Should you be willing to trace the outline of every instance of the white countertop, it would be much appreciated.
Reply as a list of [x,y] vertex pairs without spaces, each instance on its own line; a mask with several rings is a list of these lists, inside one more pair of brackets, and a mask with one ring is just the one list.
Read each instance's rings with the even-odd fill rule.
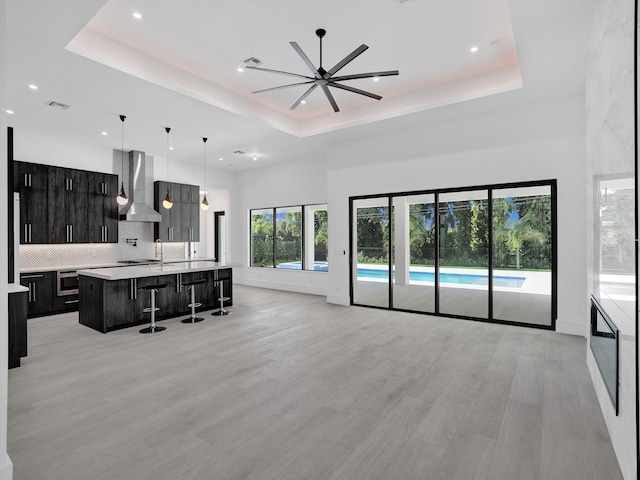
[[189,261],[191,262],[165,263],[164,265],[156,264],[109,268],[94,268],[86,270],[78,270],[78,274],[108,280],[117,280],[175,274],[224,269],[232,268],[232,264],[221,264],[217,262],[209,261]]
[[17,283],[12,283],[8,284],[8,293],[10,294],[22,292],[28,292],[29,288],[25,286],[23,286]]
[[[20,268],[21,273],[45,272],[48,271],[68,271],[114,267],[112,268],[129,266],[123,261],[115,261],[110,263],[100,264],[85,264],[63,265],[50,266],[27,268]],[[170,263],[192,262],[197,261],[211,261],[214,259],[205,257],[203,258],[185,258],[179,259],[177,258],[165,260],[165,264]]]

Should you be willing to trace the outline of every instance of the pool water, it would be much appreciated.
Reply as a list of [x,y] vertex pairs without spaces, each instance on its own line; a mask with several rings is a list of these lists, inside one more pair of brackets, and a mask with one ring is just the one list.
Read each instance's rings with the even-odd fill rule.
[[[468,285],[488,285],[488,275],[472,274],[440,273],[440,282],[444,283]],[[520,288],[524,282],[525,277],[502,276],[493,276],[493,286],[503,287]],[[358,268],[357,271],[358,278],[388,279],[388,270],[376,269]],[[409,276],[410,281],[435,282],[435,272],[410,271]]]
[[[488,275],[472,274],[440,273],[440,282],[444,283],[464,285],[488,285]],[[525,277],[507,276],[493,276],[493,286],[502,287],[520,288],[525,281]],[[357,275],[359,279],[388,279],[388,270],[367,268],[357,268]],[[415,271],[410,271],[410,281],[429,282],[435,282],[435,276],[434,272]],[[277,264],[277,268],[301,270],[302,266],[302,261]],[[314,270],[319,271],[328,271],[328,262],[314,262]]]

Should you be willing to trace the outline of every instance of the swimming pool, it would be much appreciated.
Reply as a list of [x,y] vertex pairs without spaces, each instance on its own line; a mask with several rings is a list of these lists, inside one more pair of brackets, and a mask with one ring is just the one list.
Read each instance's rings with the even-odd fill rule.
[[[488,276],[479,274],[445,273],[440,273],[440,282],[444,283],[464,285],[488,285]],[[518,276],[502,276],[494,275],[493,280],[493,285],[499,287],[520,288],[524,282],[526,278]],[[361,279],[388,279],[388,270],[371,268],[365,268],[361,267],[357,269],[357,276]],[[435,277],[434,272],[410,270],[410,281],[423,282],[435,282]],[[278,264],[277,268],[290,269],[301,269],[303,265],[299,261]],[[314,270],[319,271],[328,271],[328,262],[314,262]]]
[[[488,285],[488,276],[479,274],[440,273],[440,282],[445,283],[467,285]],[[493,276],[493,286],[503,287],[520,288],[524,282],[525,277],[503,276]],[[380,269],[358,268],[357,273],[358,278],[367,279],[388,279],[388,271]],[[434,272],[417,271],[410,271],[409,276],[410,281],[431,282],[435,282],[435,276]]]

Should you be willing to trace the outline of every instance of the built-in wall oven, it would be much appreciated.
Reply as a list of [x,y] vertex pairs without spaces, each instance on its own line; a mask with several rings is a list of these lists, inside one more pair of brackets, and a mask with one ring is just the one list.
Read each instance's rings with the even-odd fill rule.
[[78,292],[78,276],[77,271],[73,270],[74,271],[57,271],[57,295],[61,296],[77,294]]

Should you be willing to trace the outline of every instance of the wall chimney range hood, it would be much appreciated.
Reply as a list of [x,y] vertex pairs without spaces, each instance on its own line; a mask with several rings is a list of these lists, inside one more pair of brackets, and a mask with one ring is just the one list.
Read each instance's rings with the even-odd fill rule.
[[120,220],[143,222],[160,222],[162,218],[161,215],[145,203],[145,153],[133,150],[129,152],[129,195],[130,201],[120,213]]

